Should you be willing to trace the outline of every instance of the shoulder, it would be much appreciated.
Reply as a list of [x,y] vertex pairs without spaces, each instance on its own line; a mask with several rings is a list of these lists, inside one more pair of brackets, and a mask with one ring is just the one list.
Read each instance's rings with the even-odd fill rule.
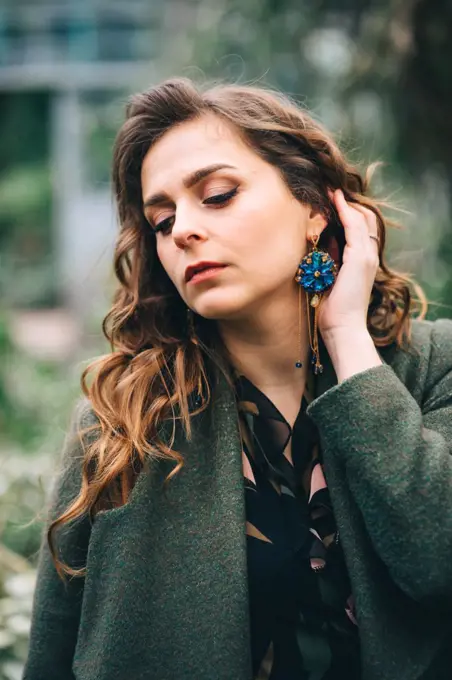
[[452,319],[439,319],[435,321],[422,320],[414,319],[412,323],[412,341],[413,345],[435,351],[443,349],[452,349]]
[[91,401],[85,397],[80,397],[76,402],[73,408],[71,423],[72,428],[75,432],[79,432],[86,428],[99,424],[99,420],[93,408]]
[[430,407],[437,406],[446,402],[450,403],[452,399],[452,320],[448,319],[440,319],[430,324],[429,347],[429,359],[424,391],[425,393],[425,398],[429,400]]
[[388,362],[410,390],[416,398],[423,400],[440,383],[443,390],[452,388],[452,365],[452,319],[441,319],[434,321],[420,320],[414,319],[412,323],[411,340],[408,348],[395,350],[389,353]]
[[81,443],[90,443],[95,433],[99,431],[100,422],[89,399],[83,396],[76,400],[70,415],[69,426],[67,430],[65,442],[65,448],[75,448],[80,447]]
[[75,466],[84,458],[85,448],[98,436],[99,432],[100,423],[90,401],[85,397],[81,397],[74,404],[70,418],[70,424],[67,430],[64,444],[62,452],[62,470]]
[[82,471],[87,448],[98,435],[99,429],[99,421],[89,400],[84,397],[78,399],[73,406],[69,427],[67,431],[57,464],[51,487],[50,504],[50,517],[55,518],[65,511],[70,503],[77,497],[80,491],[82,480]]
[[413,320],[412,327],[411,345],[414,350],[417,351],[428,360],[428,373],[434,375],[440,373],[445,369],[452,370],[452,319],[440,319],[435,321],[417,320]]

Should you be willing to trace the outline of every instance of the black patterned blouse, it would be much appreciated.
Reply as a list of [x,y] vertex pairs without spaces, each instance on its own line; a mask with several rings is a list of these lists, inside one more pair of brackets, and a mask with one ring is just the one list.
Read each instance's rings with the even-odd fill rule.
[[[357,680],[360,676],[358,629],[354,614],[353,599],[319,453],[317,429],[305,412],[310,399],[306,391],[293,430],[273,403],[244,376],[235,376],[243,446],[243,464],[245,489],[253,674],[253,680]],[[292,437],[292,464],[284,453]]]

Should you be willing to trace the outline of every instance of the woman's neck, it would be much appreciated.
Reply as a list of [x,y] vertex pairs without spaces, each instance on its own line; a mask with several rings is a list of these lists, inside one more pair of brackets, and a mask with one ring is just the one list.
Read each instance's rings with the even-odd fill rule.
[[[220,333],[234,367],[270,398],[280,410],[292,420],[292,414],[297,412],[305,386],[309,353],[308,331],[304,296],[302,297],[301,314],[301,330],[299,315],[300,299],[296,290],[289,300],[268,302],[247,319],[220,321],[219,326]],[[298,360],[304,364],[300,369],[295,366]]]

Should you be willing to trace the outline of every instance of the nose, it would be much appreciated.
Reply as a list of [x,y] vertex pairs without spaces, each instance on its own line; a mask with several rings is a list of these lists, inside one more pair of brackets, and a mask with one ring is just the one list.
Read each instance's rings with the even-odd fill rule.
[[199,214],[195,214],[188,209],[183,210],[178,209],[176,214],[174,223],[172,229],[172,237],[177,247],[183,249],[189,247],[191,243],[206,240],[207,237],[206,230],[202,224]]

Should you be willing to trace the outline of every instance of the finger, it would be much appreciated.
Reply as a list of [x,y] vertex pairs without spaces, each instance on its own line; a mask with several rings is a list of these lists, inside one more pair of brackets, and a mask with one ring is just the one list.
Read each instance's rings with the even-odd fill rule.
[[347,242],[351,245],[364,245],[364,239],[368,237],[368,229],[367,222],[364,215],[347,202],[341,190],[337,190],[334,194],[335,204],[337,212],[344,229]]
[[[334,192],[334,198],[336,207],[338,212],[340,216],[343,215],[345,219],[346,217],[356,219],[357,216],[356,213],[360,212],[355,209],[355,204],[351,203],[346,200],[342,190],[339,189]],[[361,220],[361,217],[358,218]]]
[[377,235],[369,235],[369,240],[371,245],[374,249],[379,255],[380,247],[380,243],[379,239]]
[[375,213],[367,207],[359,204],[353,204],[353,208],[364,216],[366,221],[367,229],[368,234],[370,243],[375,245],[375,246],[379,252],[379,229],[377,217]]
[[374,212],[368,207],[355,202],[351,202],[346,200],[342,190],[336,190],[335,195],[337,195],[338,202],[345,208],[345,206],[352,211],[356,211],[363,215],[366,219],[368,221],[372,224],[376,222],[376,216]]
[[[360,239],[361,246],[379,250],[379,243],[375,238],[369,239],[370,235],[377,237],[379,232],[377,218],[376,214],[368,208],[357,203],[348,202],[341,190],[337,190],[335,193],[335,201],[338,213],[344,228],[347,241],[350,245],[358,243],[357,239]],[[371,245],[375,242],[376,246]],[[355,234],[350,233],[352,230]]]
[[374,230],[377,224],[377,217],[375,213],[369,208],[358,203],[352,203],[351,207],[362,214],[365,218],[372,232],[374,234],[377,229]]

